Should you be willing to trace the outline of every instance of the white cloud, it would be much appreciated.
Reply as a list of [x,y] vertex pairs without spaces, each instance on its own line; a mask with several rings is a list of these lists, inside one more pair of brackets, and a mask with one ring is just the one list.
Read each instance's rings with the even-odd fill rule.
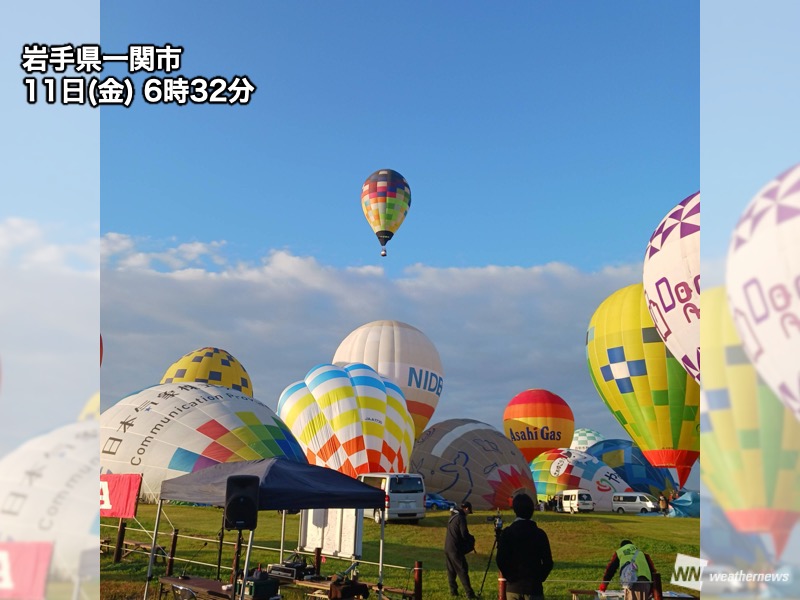
[[80,243],[63,244],[53,241],[59,229],[26,219],[7,218],[0,221],[0,281],[4,282],[0,306],[0,360],[2,364],[0,398],[3,414],[3,435],[0,441],[0,454],[31,436],[75,420],[83,405],[98,386],[99,284],[98,253],[99,237]]
[[[432,421],[458,417],[475,418],[501,428],[504,407],[515,394],[533,386],[549,389],[565,398],[575,410],[578,426],[592,425],[615,437],[623,432],[595,392],[585,362],[585,329],[594,310],[609,293],[638,279],[641,265],[624,266],[586,274],[568,265],[556,263],[530,267],[434,268],[423,265],[411,265],[399,279],[389,279],[380,268],[336,268],[321,264],[315,258],[295,256],[285,251],[273,251],[257,265],[239,264],[212,271],[196,267],[167,273],[154,271],[151,260],[116,262],[116,268],[105,269],[102,278],[103,333],[106,350],[102,372],[104,406],[160,380],[167,367],[185,353],[206,345],[223,347],[239,359],[249,371],[258,397],[274,408],[282,390],[320,362],[330,361],[340,341],[354,328],[375,319],[394,319],[410,323],[425,332],[439,349],[445,373],[444,393]],[[123,246],[126,259],[137,255],[137,249],[114,236],[109,242]]]

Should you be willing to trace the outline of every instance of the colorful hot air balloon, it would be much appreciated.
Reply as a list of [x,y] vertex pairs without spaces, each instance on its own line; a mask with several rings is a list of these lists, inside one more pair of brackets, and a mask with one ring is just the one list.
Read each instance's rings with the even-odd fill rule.
[[703,392],[701,408],[701,440],[703,451],[701,478],[736,529],[744,533],[768,533],[772,536],[777,556],[782,553],[793,527],[800,516],[800,424],[760,378],[744,352],[726,304],[724,288],[717,287],[702,292],[702,309],[705,316],[702,323],[703,365]]
[[86,565],[81,559],[90,556],[96,561],[99,532],[98,471],[98,427],[96,421],[82,421],[60,427],[26,442],[0,460],[0,497],[2,501],[2,524],[0,528],[0,540],[53,542],[51,573],[64,581],[77,581],[86,575]]
[[426,430],[415,443],[411,458],[410,472],[418,473],[424,478],[426,490],[437,493],[458,504],[467,501],[472,503],[473,509],[480,510],[500,508],[507,509],[513,496],[522,491],[535,498],[535,489],[527,462],[520,451],[499,431],[490,425],[470,419],[451,419],[433,425]]
[[198,382],[227,387],[243,393],[248,396],[253,397],[252,383],[250,377],[242,364],[225,350],[212,347],[204,347],[188,353],[170,366],[159,383]]
[[620,289],[604,300],[591,318],[587,332],[586,351],[590,375],[601,398],[653,466],[675,468],[682,488],[699,454],[699,385],[683,368],[680,362],[671,354],[658,334],[649,312],[641,283]]
[[354,477],[362,473],[395,472],[406,472],[410,459],[414,427],[400,388],[365,364],[351,364],[342,368],[328,363],[312,368],[303,380],[288,386],[280,396],[277,411],[301,444],[309,463],[331,468]]
[[405,178],[399,173],[390,169],[381,169],[373,173],[367,178],[362,187],[361,200],[362,209],[366,218],[381,244],[381,255],[386,256],[386,245],[397,231],[404,220],[411,205],[411,197],[410,188]]
[[676,484],[671,474],[667,468],[654,467],[649,463],[640,449],[629,440],[614,439],[600,441],[588,448],[586,453],[596,457],[610,467],[637,492],[647,493],[657,496],[664,492],[668,492],[676,489]]
[[596,509],[602,511],[613,511],[612,496],[617,492],[633,491],[631,486],[625,481],[608,465],[587,453],[570,449],[560,448],[542,452],[529,465],[539,496],[550,497],[563,490],[583,488],[592,492],[592,498],[596,505]]
[[421,435],[431,418],[441,396],[444,376],[439,354],[432,342],[418,329],[401,321],[381,320],[368,323],[354,330],[341,342],[334,355],[332,363],[341,366],[351,363],[363,363],[369,365],[381,375],[394,381],[402,391],[409,411],[414,421],[415,429],[412,439]]
[[253,398],[233,389],[202,383],[172,383],[153,386],[124,398],[100,415],[100,464],[104,473],[139,473],[143,475],[141,494],[146,501],[155,501],[159,497],[161,481],[220,463],[263,458],[282,457],[306,464],[303,450],[289,429],[270,408]]
[[526,460],[530,462],[543,451],[561,447],[572,440],[574,432],[574,416],[568,404],[559,396],[543,389],[530,389],[517,394],[508,404],[504,412],[504,434],[519,448]]
[[656,329],[670,351],[696,381],[700,382],[700,309],[699,305],[700,283],[700,191],[684,199],[665,216],[652,234],[645,253],[643,272],[644,292]]
[[727,257],[726,288],[736,328],[743,342],[744,350],[757,371],[783,403],[792,410],[796,418],[800,419],[800,287],[800,163],[765,185],[752,200],[741,217],[733,234]]
[[605,437],[597,431],[589,428],[579,428],[574,431],[572,442],[569,449],[581,451],[585,451],[590,447],[596,443],[605,440]]

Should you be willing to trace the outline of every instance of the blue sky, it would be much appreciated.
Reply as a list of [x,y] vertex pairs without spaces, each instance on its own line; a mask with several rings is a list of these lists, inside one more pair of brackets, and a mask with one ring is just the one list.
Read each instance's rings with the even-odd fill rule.
[[[442,354],[446,378],[436,419],[463,415],[500,426],[502,406],[525,387],[544,387],[562,395],[580,416],[611,436],[622,434],[587,380],[582,335],[595,306],[613,290],[638,280],[646,240],[666,211],[700,186],[702,164],[704,284],[713,283],[737,214],[764,182],[797,161],[796,5],[788,0],[762,5],[711,0],[700,3],[619,2],[610,7],[587,3],[451,3],[327,3],[207,2],[139,3],[35,3],[39,9],[4,7],[2,79],[1,109],[7,120],[1,158],[8,168],[0,257],[6,289],[0,344],[3,372],[0,400],[10,419],[1,451],[45,428],[68,421],[97,387],[94,371],[99,314],[107,350],[101,376],[105,404],[159,380],[167,365],[188,350],[211,344],[227,348],[252,374],[257,395],[273,406],[281,390],[317,363],[330,359],[339,341],[353,328],[378,317],[405,320],[426,332]],[[109,52],[123,52],[128,44],[180,44],[185,48],[181,71],[186,77],[247,75],[259,87],[249,107],[149,106],[138,96],[131,109],[26,106],[17,56],[23,43],[98,42]],[[370,172],[385,166],[402,172],[412,187],[413,207],[384,260],[358,206],[361,183]],[[102,308],[98,310],[97,231],[103,236]],[[27,401],[32,380],[49,409]],[[108,67],[106,73],[123,77],[123,68]]]
[[[273,408],[281,391],[320,362],[330,361],[339,342],[353,329],[374,319],[398,319],[422,329],[439,349],[445,373],[444,392],[431,422],[465,415],[501,428],[504,405],[521,390],[540,387],[562,395],[575,410],[577,426],[593,426],[612,438],[625,435],[594,391],[585,362],[585,329],[596,306],[614,290],[640,280],[643,253],[654,227],[675,204],[699,188],[699,10],[695,4],[624,3],[614,6],[467,2],[457,10],[445,3],[349,3],[344,5],[240,2],[234,10],[205,2],[152,7],[111,2],[101,6],[101,43],[105,52],[120,53],[132,42],[184,47],[181,72],[186,78],[245,75],[258,87],[249,106],[158,106],[137,97],[130,108],[102,109],[101,122],[102,329],[107,352],[102,372],[103,405],[159,380],[168,365],[186,352],[209,344],[226,348],[250,370],[257,396]],[[374,170],[388,167],[403,173],[412,188],[412,206],[385,259],[360,210],[361,183]],[[107,72],[127,77],[123,64]],[[133,76],[139,90],[144,76]]]

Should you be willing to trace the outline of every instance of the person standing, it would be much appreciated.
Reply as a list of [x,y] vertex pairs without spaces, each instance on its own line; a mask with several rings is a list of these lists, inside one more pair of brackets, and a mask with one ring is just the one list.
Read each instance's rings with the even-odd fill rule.
[[474,551],[475,539],[468,530],[466,515],[472,513],[472,506],[470,502],[463,502],[460,508],[452,508],[450,517],[447,526],[445,542],[445,554],[447,573],[451,596],[458,596],[458,588],[456,580],[456,575],[460,579],[467,598],[472,600],[477,598],[471,586],[466,558],[467,553]]
[[532,498],[522,492],[513,498],[512,505],[516,518],[506,529],[501,532],[498,539],[496,563],[501,574],[506,579],[506,600],[544,600],[543,583],[549,575],[553,567],[553,561],[548,536],[531,518],[534,511],[534,503]]
[[669,504],[664,494],[662,493],[659,498],[659,510],[665,517],[668,514]]
[[[656,570],[650,556],[636,547],[631,540],[621,540],[620,546],[616,551],[607,565],[602,578],[602,582],[599,588],[601,592],[605,592],[609,583],[613,578],[617,570],[620,569],[620,577],[624,592],[624,600],[645,600],[649,597],[654,574]],[[635,580],[629,583],[624,582],[631,562],[634,566]]]

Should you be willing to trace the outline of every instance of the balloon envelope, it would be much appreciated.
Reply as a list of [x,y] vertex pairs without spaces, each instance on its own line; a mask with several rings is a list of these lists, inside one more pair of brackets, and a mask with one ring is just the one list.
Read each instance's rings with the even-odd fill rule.
[[584,452],[563,448],[546,451],[538,455],[529,465],[539,495],[547,497],[553,496],[564,490],[581,488],[589,490],[596,505],[596,510],[613,511],[612,497],[614,493],[632,491],[631,486],[625,481],[609,466],[595,457]]
[[642,284],[636,284],[620,289],[604,300],[591,318],[587,332],[586,348],[589,371],[597,391],[611,412],[637,445],[642,449],[649,462],[656,467],[676,467],[682,487],[699,455],[699,385],[683,368],[680,362],[671,354],[658,334],[647,307]]
[[579,428],[574,431],[572,442],[570,445],[570,449],[581,451],[585,451],[597,442],[605,440],[605,437],[598,431],[588,428]]
[[367,178],[362,187],[361,200],[362,209],[366,218],[377,237],[385,254],[385,245],[397,231],[404,220],[411,205],[411,197],[410,188],[404,177],[396,171],[389,169],[381,169],[373,173]]
[[100,414],[100,464],[105,473],[142,473],[142,497],[149,502],[159,498],[161,481],[220,463],[280,456],[302,463],[306,462],[303,451],[293,434],[272,410],[255,399],[232,389],[201,383],[155,385],[125,398]]
[[230,388],[252,397],[253,393],[251,380],[247,372],[241,363],[229,353],[222,349],[211,347],[204,347],[188,353],[170,366],[166,371],[160,382],[161,384],[170,383],[191,382],[206,383]]
[[777,555],[781,554],[793,526],[800,516],[800,424],[763,381],[747,358],[729,313],[723,288],[715,287],[702,293],[702,309],[705,315],[702,325],[704,365],[701,426],[703,457],[701,464],[701,478],[734,527],[745,533],[768,533],[772,535]]
[[726,273],[726,287],[735,325],[748,357],[758,372],[781,401],[800,419],[800,296],[800,167],[800,163],[765,185],[752,200],[738,222],[728,251]]
[[415,327],[399,321],[389,320],[380,320],[365,324],[354,330],[341,342],[334,355],[332,362],[339,366],[354,363],[365,363],[381,375],[394,381],[401,388],[409,412],[413,419],[415,428],[412,439],[421,435],[431,418],[441,395],[444,376],[439,352],[425,334]]
[[684,199],[665,216],[652,234],[645,253],[643,271],[643,286],[650,313],[659,334],[672,354],[677,358],[690,375],[699,383],[700,379],[700,308],[699,304],[700,284],[700,191]]
[[91,550],[96,557],[99,533],[98,426],[96,421],[87,420],[64,426],[30,440],[0,460],[0,497],[2,501],[2,518],[0,526],[0,541],[53,541],[52,571],[60,576],[74,579],[87,576],[85,565],[81,566],[81,555]]
[[369,366],[357,363],[341,367],[330,364],[319,365],[311,369],[303,380],[288,386],[281,395],[278,404],[278,413],[298,439],[310,464],[328,467],[354,477],[363,473],[392,472],[406,472],[411,454],[414,426],[405,404],[402,392],[394,382],[382,377]]
[[535,498],[535,489],[527,463],[521,452],[499,431],[490,425],[470,419],[451,419],[433,425],[426,430],[415,443],[412,455],[410,472],[418,473],[424,478],[427,491],[437,493],[458,504],[467,501],[471,502],[474,510],[481,510],[498,508],[507,509],[513,496],[522,491]]
[[677,486],[671,474],[667,468],[654,467],[649,463],[640,449],[629,440],[612,439],[598,442],[586,450],[587,454],[594,456],[609,466],[636,491],[650,494],[657,496],[664,492],[675,490]]
[[538,389],[530,389],[517,394],[508,404],[504,412],[504,433],[520,450],[528,463],[543,451],[561,447],[572,440],[574,433],[574,416],[568,404],[560,397],[546,390]]

